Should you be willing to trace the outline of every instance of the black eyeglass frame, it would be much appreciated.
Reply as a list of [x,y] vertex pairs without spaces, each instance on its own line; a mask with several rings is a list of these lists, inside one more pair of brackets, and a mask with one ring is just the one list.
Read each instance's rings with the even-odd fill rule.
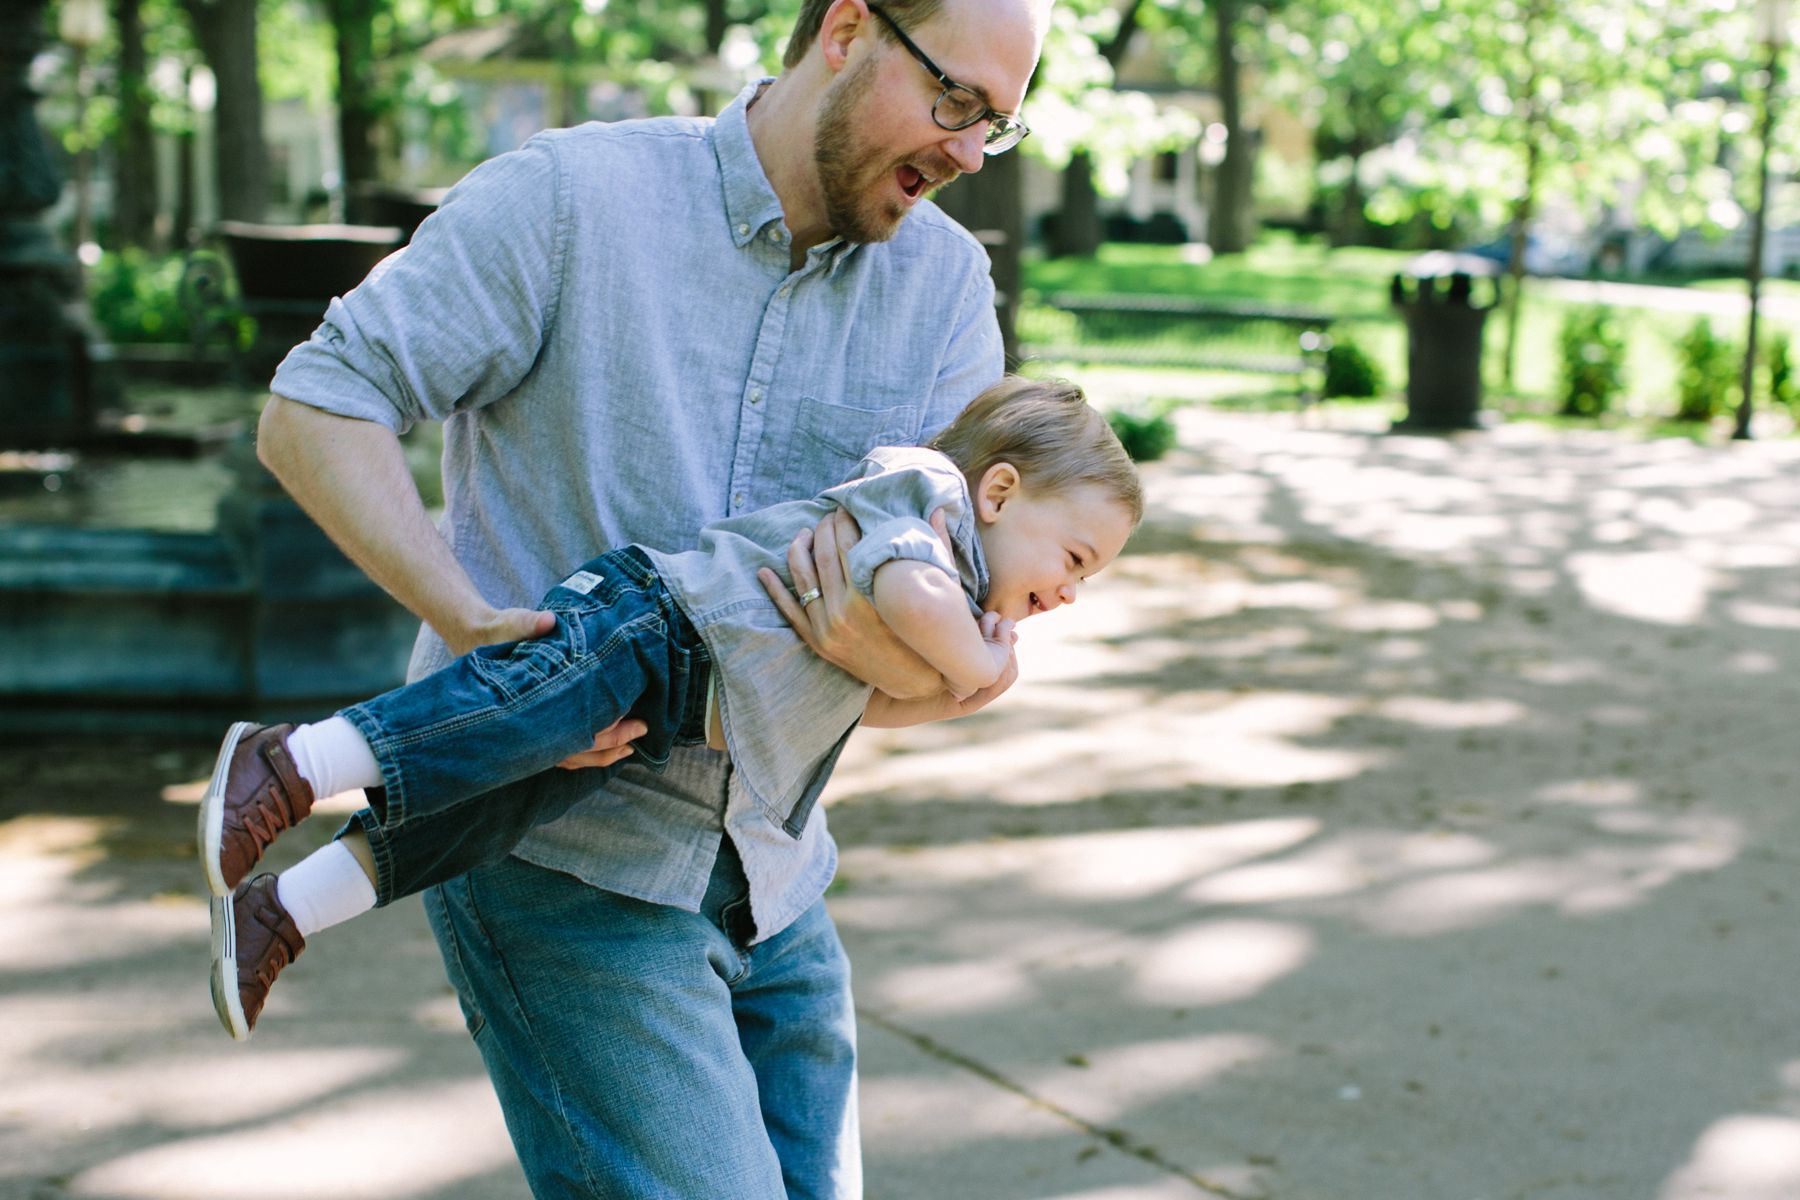
[[[1031,132],[1028,126],[1015,115],[1002,113],[988,105],[975,90],[953,80],[916,45],[896,21],[879,4],[869,3],[866,8],[882,20],[916,61],[938,82],[943,89],[932,105],[932,119],[939,127],[950,132],[957,132],[983,122],[988,126],[983,150],[985,155],[994,156],[1013,148]],[[939,116],[938,109],[953,90],[971,97],[982,106],[982,111],[960,123],[949,123]]]

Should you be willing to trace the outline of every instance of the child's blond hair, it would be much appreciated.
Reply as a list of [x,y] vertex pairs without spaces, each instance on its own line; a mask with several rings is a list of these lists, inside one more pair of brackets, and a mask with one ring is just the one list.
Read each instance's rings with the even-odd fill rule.
[[1134,525],[1142,519],[1144,502],[1138,471],[1103,415],[1087,403],[1084,393],[1076,384],[1061,380],[1038,380],[1009,374],[977,396],[929,445],[954,461],[973,488],[990,466],[1003,461],[1016,467],[1027,490],[1052,494],[1082,483],[1099,486],[1129,510]]

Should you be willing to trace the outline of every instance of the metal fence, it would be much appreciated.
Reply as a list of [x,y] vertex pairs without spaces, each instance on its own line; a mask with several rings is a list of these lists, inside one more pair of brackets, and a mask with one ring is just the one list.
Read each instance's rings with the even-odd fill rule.
[[1018,315],[1018,335],[1024,357],[1104,363],[1299,375],[1322,364],[1333,318],[1327,314],[1299,309],[1188,300],[1178,296],[1052,293],[1025,296]]

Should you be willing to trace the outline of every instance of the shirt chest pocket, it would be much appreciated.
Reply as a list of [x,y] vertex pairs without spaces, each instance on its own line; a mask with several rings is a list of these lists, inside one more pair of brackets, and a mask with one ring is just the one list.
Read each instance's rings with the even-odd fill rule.
[[813,495],[844,480],[869,450],[880,445],[913,445],[917,440],[920,417],[917,405],[899,405],[868,410],[802,396],[781,482],[784,499]]

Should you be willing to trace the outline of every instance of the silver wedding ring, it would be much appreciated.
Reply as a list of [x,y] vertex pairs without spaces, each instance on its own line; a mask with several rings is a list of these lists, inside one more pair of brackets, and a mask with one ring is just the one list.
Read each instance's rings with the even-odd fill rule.
[[817,587],[813,587],[798,596],[798,602],[803,608],[821,597],[821,590]]

